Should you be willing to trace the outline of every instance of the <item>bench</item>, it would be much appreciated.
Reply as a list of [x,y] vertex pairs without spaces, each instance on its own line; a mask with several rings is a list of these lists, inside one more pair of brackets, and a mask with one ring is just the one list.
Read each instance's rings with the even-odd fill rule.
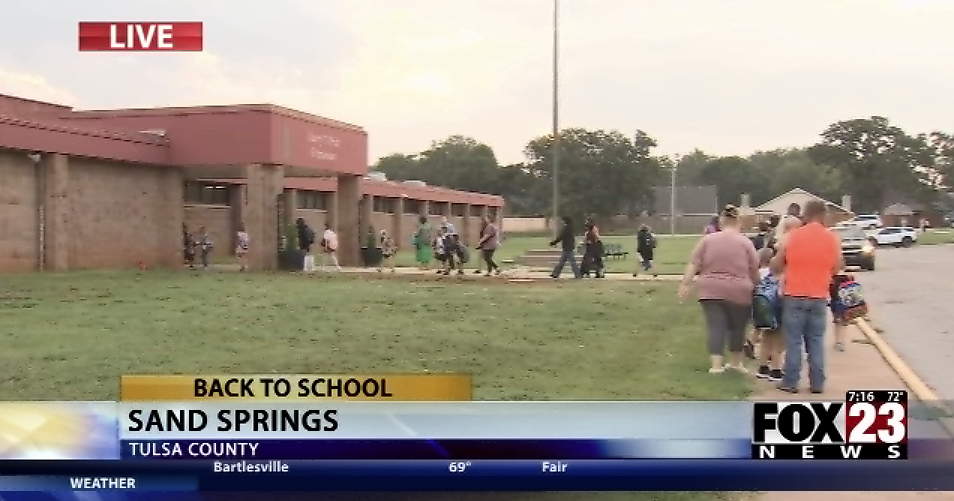
[[[622,244],[603,244],[603,257],[607,258],[624,259],[628,256],[629,252],[624,249]],[[577,253],[581,255],[585,254],[585,244],[580,244],[577,248]]]

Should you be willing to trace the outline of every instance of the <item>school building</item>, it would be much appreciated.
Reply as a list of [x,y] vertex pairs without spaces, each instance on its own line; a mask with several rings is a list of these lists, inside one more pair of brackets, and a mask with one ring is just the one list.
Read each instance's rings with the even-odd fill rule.
[[339,233],[341,264],[358,265],[362,238],[369,228],[389,230],[400,247],[407,249],[419,216],[426,215],[435,223],[445,216],[454,222],[466,242],[475,244],[481,216],[488,215],[501,223],[504,203],[502,197],[438,188],[414,181],[392,182],[368,171],[368,134],[360,127],[273,105],[244,105],[87,111],[0,94],[0,272],[182,265],[182,225],[194,230],[205,225],[216,244],[216,253],[232,253],[238,225],[244,225],[252,240],[248,263],[256,269],[276,269],[281,237],[299,216],[320,232],[327,222]]

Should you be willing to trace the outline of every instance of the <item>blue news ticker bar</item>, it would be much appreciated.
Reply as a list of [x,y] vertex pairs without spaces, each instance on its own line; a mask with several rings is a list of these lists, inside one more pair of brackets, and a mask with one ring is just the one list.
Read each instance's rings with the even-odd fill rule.
[[[555,439],[436,440],[420,439],[358,440],[345,439],[303,440],[273,440],[188,440],[124,440],[121,444],[121,457],[125,460],[177,461],[188,460],[425,460],[467,460],[630,459],[746,459],[752,458],[752,447],[749,439],[697,440],[621,439],[601,440]],[[954,460],[954,440],[934,439],[908,440],[908,457],[917,460]]]
[[71,477],[122,477],[134,479],[136,487],[125,492],[201,490],[206,491],[335,491],[636,491],[857,491],[954,490],[954,461],[856,461],[650,460],[571,460],[551,463],[553,469],[541,461],[492,460],[463,462],[430,460],[426,461],[286,461],[282,473],[232,473],[214,472],[214,461],[12,461],[0,462],[0,491],[50,491],[71,490]]

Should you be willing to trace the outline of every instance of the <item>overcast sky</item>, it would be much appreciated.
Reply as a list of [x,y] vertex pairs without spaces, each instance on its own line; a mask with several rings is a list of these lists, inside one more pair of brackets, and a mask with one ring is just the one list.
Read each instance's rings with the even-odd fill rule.
[[[369,131],[372,158],[394,152],[416,152],[448,134],[470,135],[493,146],[502,163],[522,161],[525,142],[551,130],[551,0],[169,0],[159,1],[99,0],[6,2],[0,8],[0,92],[87,108],[271,102],[363,126]],[[755,150],[809,144],[832,121],[879,114],[910,131],[954,130],[954,0],[561,0],[561,125],[648,132],[660,141],[660,153],[686,152],[697,147],[715,154],[747,154]],[[78,53],[77,21],[175,21],[204,21],[206,50],[202,53]]]

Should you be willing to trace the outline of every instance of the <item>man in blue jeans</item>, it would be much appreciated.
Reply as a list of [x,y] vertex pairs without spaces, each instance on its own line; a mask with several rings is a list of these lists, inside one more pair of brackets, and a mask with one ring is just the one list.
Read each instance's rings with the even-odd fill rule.
[[551,242],[549,246],[554,246],[558,243],[561,243],[562,252],[559,261],[551,273],[551,277],[555,279],[559,278],[562,273],[564,267],[568,261],[575,278],[579,279],[582,278],[581,271],[575,259],[575,235],[572,229],[571,218],[564,216],[562,219],[563,225],[556,239]]
[[771,263],[772,272],[782,276],[783,307],[782,316],[782,328],[785,338],[786,351],[784,360],[783,375],[779,390],[791,393],[797,393],[801,373],[803,344],[808,358],[810,392],[818,394],[824,391],[825,377],[825,334],[827,326],[829,291],[832,278],[843,266],[840,241],[824,224],[827,210],[824,202],[812,201],[805,205],[803,217],[804,225],[787,233]]

